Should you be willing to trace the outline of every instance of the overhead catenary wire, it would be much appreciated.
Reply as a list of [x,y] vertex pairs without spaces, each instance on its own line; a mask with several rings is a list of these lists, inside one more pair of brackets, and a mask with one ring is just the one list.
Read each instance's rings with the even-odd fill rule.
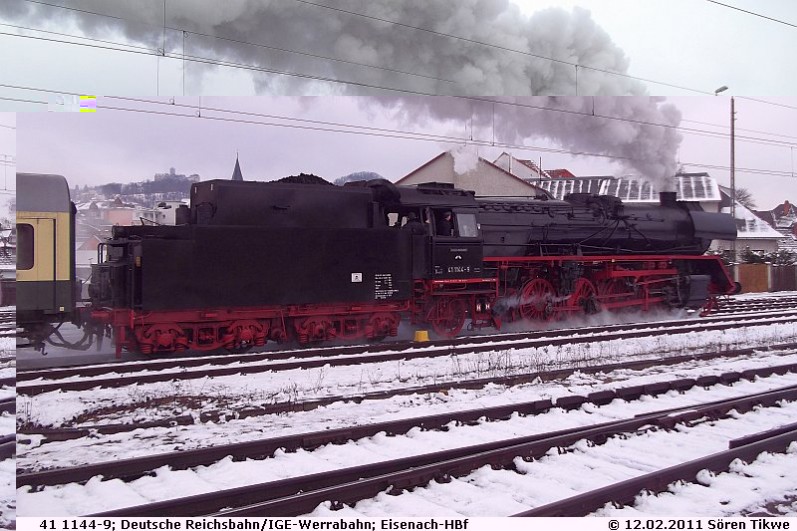
[[767,16],[762,14],[750,11],[715,0],[707,0],[708,2],[725,7],[730,9],[739,11],[751,15],[796,28],[797,28],[797,24],[793,24],[793,23],[772,17]]
[[[797,136],[793,135],[789,135],[778,133],[769,132],[760,130],[736,127],[735,130],[738,131],[744,131],[772,136],[787,138],[797,139]],[[730,129],[730,126],[725,124],[719,124],[708,122],[694,120],[688,119],[682,119],[681,122],[695,123],[696,124],[709,126],[724,129]]]
[[[269,45],[203,33],[198,31],[179,28],[166,25],[166,17],[164,8],[164,21],[162,25],[157,25],[125,19],[125,18],[72,7],[54,4],[40,0],[25,0],[27,2],[101,17],[105,17],[124,22],[144,25],[159,29],[178,32],[185,34],[204,37],[262,48],[276,51],[347,64],[429,79],[451,83],[458,83],[455,81],[443,78],[376,65],[349,60]],[[165,55],[165,34],[164,37],[163,53],[158,53],[158,50],[149,48],[156,55]],[[44,31],[31,28],[24,28],[36,31]],[[115,43],[124,46],[133,46],[120,43]],[[85,37],[74,37],[95,40]],[[67,34],[60,35],[73,36]]]
[[[285,116],[203,106],[203,110],[224,113],[263,117],[271,119],[294,121],[341,127],[356,128],[367,131],[395,134],[412,135],[442,142],[467,142],[468,138],[462,138],[438,135],[391,130],[366,126],[360,126],[335,122],[325,122]],[[556,109],[504,101],[475,98],[479,101],[524,107],[531,107],[535,109],[578,114],[588,117],[594,117],[634,122],[646,125],[679,128],[675,126],[601,115],[562,109]],[[538,146],[529,146],[501,143],[496,144],[493,140],[485,144],[526,149],[535,149],[540,151],[561,153],[627,160],[640,160],[627,157],[610,156],[601,154],[568,151]],[[105,96],[104,98],[156,105],[166,105],[194,109],[199,107],[193,104],[181,104],[172,99],[168,101],[161,101],[119,96]],[[39,88],[5,84],[0,84],[1,87],[65,94],[76,96],[81,94],[74,92],[62,92]],[[716,136],[723,136],[723,134],[704,130],[690,130],[696,133],[706,133]],[[97,106],[111,110],[133,111],[132,109],[122,108],[116,108],[109,106]],[[751,138],[750,140],[767,140]],[[187,116],[173,113],[176,116]],[[786,144],[792,147],[796,144]]]
[[[247,69],[267,73],[299,77],[319,81],[357,85],[363,87],[405,93],[422,96],[435,96],[436,94],[426,92],[395,88],[350,81],[344,81],[333,78],[273,70],[244,64],[213,60],[191,55],[165,53],[165,57],[222,66]],[[637,124],[677,129],[684,132],[718,137],[729,136],[715,131],[700,130],[667,124],[622,118],[613,116],[562,109],[556,109],[500,100],[459,95],[449,97],[486,102],[493,104],[506,105],[588,116],[613,120],[619,120]],[[796,143],[740,135],[736,135],[737,140],[791,147],[797,145]],[[98,48],[144,54],[161,57],[158,51],[140,47],[132,47],[138,49],[128,50],[98,46]],[[45,32],[47,33],[87,40],[94,40],[105,43],[110,42],[83,37],[78,37],[56,32]],[[6,35],[49,40],[45,38],[12,34],[0,32],[0,35]],[[87,46],[92,45],[67,41],[61,41],[56,39],[55,42]],[[0,24],[25,29],[30,28],[6,24]],[[11,98],[2,98],[11,101],[18,101]],[[774,104],[763,100],[751,100]],[[59,91],[45,90],[49,92],[58,93]],[[48,103],[42,102],[27,101],[31,103]],[[788,136],[774,134],[772,136]],[[128,46],[124,44],[116,43],[122,46]],[[37,90],[32,87],[27,90]]]
[[[294,77],[309,80],[356,86],[363,88],[425,96],[435,96],[439,94],[434,93],[384,86],[362,82],[338,79],[329,77],[294,72],[290,72],[227,61],[214,60],[198,56],[185,55],[180,53],[168,53],[163,57],[210,65],[236,68],[270,74]],[[0,31],[0,35],[25,38],[108,50],[157,57],[162,57],[157,51],[151,52],[140,50],[133,50],[103,46],[93,44],[61,40],[35,36],[14,34]]]
[[790,105],[761,99],[744,96],[736,96],[737,99],[739,99],[756,102],[778,107],[785,108],[793,110],[797,110],[797,106]]
[[595,67],[561,59],[556,59],[526,51],[446,33],[430,29],[382,18],[306,0],[292,0],[295,2],[330,10],[393,25],[466,42],[523,55],[534,58],[546,60],[565,65],[583,69],[656,84],[689,91],[712,95],[713,92],[681,86],[673,84],[640,77],[605,69]]
[[[321,125],[313,124],[264,122],[255,120],[212,116],[207,114],[185,114],[148,109],[133,109],[125,107],[117,107],[98,104],[96,108],[117,111],[154,114],[186,118],[195,118],[217,121],[314,131],[361,135],[408,140],[433,141],[480,146],[490,146],[511,149],[531,150],[536,151],[594,157],[614,160],[641,161],[642,159],[597,153],[578,151],[540,146],[534,146],[504,142],[495,142],[491,140],[471,140],[466,137],[456,137],[444,135],[433,135],[391,130],[376,131],[372,130],[360,131],[356,125],[344,124],[349,129],[334,128],[334,125]],[[792,177],[791,172],[757,168],[736,168],[737,172],[784,177]],[[682,161],[683,165],[715,169],[728,170],[730,167],[724,166]],[[223,111],[215,110],[203,105],[203,111],[210,112],[238,112],[229,110]],[[293,118],[298,122],[305,119]]]
[[[400,22],[394,21],[305,0],[293,0],[307,5],[339,12],[397,26],[424,32],[492,48],[525,56],[578,68],[659,85],[686,91],[709,95],[713,95],[713,92],[637,76],[625,73],[590,66],[562,59],[558,59],[526,51],[446,33]],[[148,23],[128,20],[124,18],[50,3],[42,0],[24,0],[27,2],[62,9],[109,18],[125,22],[130,22],[159,29],[163,29],[166,25],[156,25]],[[185,31],[190,33],[201,34],[180,28],[165,28],[175,31]],[[228,38],[222,38],[214,35],[200,34],[208,37],[220,39],[233,40]],[[254,46],[259,44],[246,41],[237,41],[237,42]],[[289,53],[302,53],[291,49]],[[326,60],[339,60],[334,58],[325,57]],[[362,66],[374,66],[361,63],[356,63]],[[433,78],[442,81],[451,81],[445,79]]]
[[[678,130],[685,133],[716,137],[726,139],[730,138],[729,134],[713,131],[696,129],[669,124],[664,124],[613,116],[566,109],[560,109],[518,102],[512,102],[482,98],[459,96],[450,96],[453,98],[474,100],[479,102],[521,108],[527,108],[542,111],[557,112],[582,116],[589,118],[597,118],[632,123],[638,125],[660,127]],[[775,145],[789,147],[797,146],[797,143],[793,143],[743,135],[735,135],[738,141]],[[165,104],[167,102],[138,98],[115,96],[109,96],[109,98],[159,105]],[[270,118],[293,119],[289,117],[273,115],[264,115],[247,111],[240,111],[225,109],[214,109],[220,112],[228,112],[246,115],[258,115]],[[178,104],[171,100],[168,104],[179,106],[193,106],[190,104]]]

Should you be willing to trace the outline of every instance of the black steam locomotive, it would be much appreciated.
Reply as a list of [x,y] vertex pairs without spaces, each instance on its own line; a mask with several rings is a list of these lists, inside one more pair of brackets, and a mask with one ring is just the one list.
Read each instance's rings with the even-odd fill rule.
[[536,197],[508,200],[477,198],[473,193],[437,183],[404,188],[383,180],[337,186],[315,184],[215,181],[193,184],[190,206],[178,209],[176,226],[114,226],[113,237],[101,245],[89,288],[90,303],[81,309],[72,301],[59,300],[57,309],[31,308],[32,323],[20,325],[42,337],[46,333],[32,321],[70,319],[92,330],[112,328],[117,348],[146,353],[244,348],[272,341],[296,341],[301,344],[332,340],[376,340],[395,335],[402,320],[433,329],[441,337],[455,337],[466,324],[471,328],[499,328],[511,321],[539,322],[619,308],[700,307],[717,296],[738,289],[717,257],[703,256],[712,239],[735,239],[735,225],[730,216],[703,212],[698,205],[675,201],[674,194],[663,194],[659,206],[630,206],[613,197],[575,194],[560,202],[541,190]]

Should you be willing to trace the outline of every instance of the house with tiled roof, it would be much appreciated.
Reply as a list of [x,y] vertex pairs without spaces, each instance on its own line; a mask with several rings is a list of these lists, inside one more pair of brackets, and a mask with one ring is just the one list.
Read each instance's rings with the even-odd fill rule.
[[542,179],[549,179],[552,177],[548,173],[541,169],[539,165],[530,159],[518,159],[510,154],[504,152],[492,163],[504,170],[529,182],[533,183]]
[[571,172],[567,169],[561,168],[559,169],[553,169],[545,170],[548,175],[549,175],[551,179],[569,179],[577,177]]
[[[782,238],[781,234],[747,207],[736,201],[735,206],[735,213],[737,232],[736,248],[738,253],[747,248],[754,252],[769,253],[778,250],[778,241]],[[719,188],[722,195],[722,200],[720,204],[720,211],[731,214],[731,191],[729,187],[721,186]]]
[[469,153],[462,153],[455,150],[444,152],[417,168],[398,180],[395,184],[406,185],[414,185],[432,182],[453,184],[457,188],[474,191],[477,196],[486,197],[491,196],[510,197],[515,196],[524,197],[535,196],[541,193],[536,186],[477,155]]
[[767,211],[753,211],[757,216],[766,222],[775,230],[782,235],[778,243],[777,251],[784,250],[797,254],[797,206],[786,200],[783,204],[777,205],[774,209]]

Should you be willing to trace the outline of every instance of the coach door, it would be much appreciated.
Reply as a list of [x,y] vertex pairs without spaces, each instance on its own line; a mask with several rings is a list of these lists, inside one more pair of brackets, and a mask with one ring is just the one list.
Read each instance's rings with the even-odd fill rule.
[[[482,241],[480,237],[475,211],[463,210],[431,209],[434,227],[432,261],[432,279],[455,279],[478,278],[482,277]],[[451,212],[450,224],[452,229],[449,235],[445,233],[448,226],[445,216],[447,212]]]
[[55,276],[57,255],[55,247],[56,221],[55,217],[33,217],[18,220],[17,230],[18,238],[17,277],[19,294],[18,299],[18,307],[22,310],[51,310],[55,308],[56,300]]
[[17,217],[17,310],[41,310],[47,313],[58,313],[71,311],[73,303],[70,260],[69,213],[26,213]]

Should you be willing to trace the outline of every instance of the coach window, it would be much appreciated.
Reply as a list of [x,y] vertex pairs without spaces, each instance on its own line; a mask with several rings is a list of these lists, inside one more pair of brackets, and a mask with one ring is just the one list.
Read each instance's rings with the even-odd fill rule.
[[28,270],[32,268],[34,264],[34,230],[32,225],[28,224],[17,224],[17,270]]
[[478,237],[478,228],[475,214],[467,213],[456,213],[456,223],[459,237]]

